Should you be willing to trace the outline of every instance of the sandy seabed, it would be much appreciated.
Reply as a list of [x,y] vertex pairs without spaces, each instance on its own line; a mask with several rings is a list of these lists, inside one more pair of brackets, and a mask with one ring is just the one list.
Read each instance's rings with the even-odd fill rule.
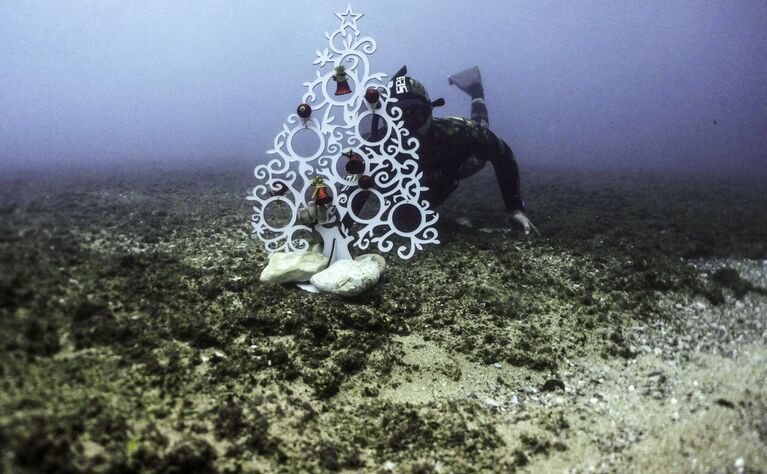
[[386,254],[388,268],[381,282],[370,292],[345,300],[258,281],[267,256],[250,230],[247,194],[254,183],[247,171],[166,170],[90,172],[86,175],[31,173],[1,178],[0,200],[0,472],[346,472],[459,473],[486,472],[767,472],[767,197],[759,180],[613,171],[523,167],[523,182],[531,218],[543,234],[526,236],[510,229],[489,170],[465,182],[440,210],[439,241],[406,263]]

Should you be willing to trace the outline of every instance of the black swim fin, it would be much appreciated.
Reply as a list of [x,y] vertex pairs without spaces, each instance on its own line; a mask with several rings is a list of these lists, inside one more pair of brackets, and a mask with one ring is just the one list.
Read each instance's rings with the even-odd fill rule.
[[483,90],[480,72],[478,66],[473,67],[449,76],[448,78],[449,84],[458,86],[462,90],[473,98],[480,97],[483,95]]

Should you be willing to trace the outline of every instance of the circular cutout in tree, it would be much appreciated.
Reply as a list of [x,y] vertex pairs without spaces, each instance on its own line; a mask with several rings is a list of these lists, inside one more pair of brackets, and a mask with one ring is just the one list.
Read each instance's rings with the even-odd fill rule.
[[392,220],[395,226],[400,232],[405,234],[414,232],[420,227],[423,221],[424,217],[421,209],[414,205],[409,203],[403,203],[398,205],[392,212]]

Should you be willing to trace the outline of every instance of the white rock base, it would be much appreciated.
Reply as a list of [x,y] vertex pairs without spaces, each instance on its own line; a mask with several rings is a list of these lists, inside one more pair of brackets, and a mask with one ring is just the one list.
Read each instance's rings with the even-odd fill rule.
[[386,268],[386,260],[381,255],[375,254],[364,254],[353,259],[359,261],[371,261],[375,263],[378,267],[380,273],[383,274]]
[[359,258],[355,260],[340,260],[333,263],[326,269],[311,277],[310,282],[321,291],[343,296],[355,296],[373,287],[379,280],[381,273],[380,266],[381,262],[373,258]]
[[277,253],[273,254],[268,264],[261,273],[260,278],[262,282],[284,283],[291,282],[306,282],[315,274],[326,268],[330,260],[321,253],[315,250],[307,252],[293,252]]

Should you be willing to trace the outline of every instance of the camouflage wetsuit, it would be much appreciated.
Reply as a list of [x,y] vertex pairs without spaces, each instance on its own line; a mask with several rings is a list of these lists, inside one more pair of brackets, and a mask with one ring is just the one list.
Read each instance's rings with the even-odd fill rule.
[[459,181],[477,172],[489,161],[494,167],[495,173],[507,211],[524,210],[524,204],[520,194],[519,174],[516,160],[510,147],[487,127],[483,125],[473,113],[473,120],[456,117],[433,118],[430,126],[423,136],[419,136],[420,143],[419,154],[419,165],[423,172],[422,184],[430,189],[423,196],[434,206],[438,206],[457,188]]
[[426,132],[420,136],[419,165],[424,173],[422,183],[429,188],[424,197],[434,206],[439,206],[456,188],[460,180],[472,175],[484,167],[486,161],[492,163],[507,211],[524,210],[524,202],[521,198],[518,167],[513,153],[509,146],[488,128],[488,115],[484,100],[484,95],[480,84],[476,90],[469,91],[472,97],[471,119],[456,117],[433,118],[430,126]]
[[[507,212],[524,211],[525,206],[520,194],[519,175],[516,160],[509,146],[488,128],[488,115],[484,100],[484,94],[478,69],[469,70],[469,81],[451,77],[451,83],[457,85],[472,98],[471,119],[455,117],[432,118],[432,108],[445,102],[441,99],[431,101],[424,87],[407,75],[405,66],[394,77],[390,87],[390,93],[397,98],[396,107],[402,108],[404,124],[419,140],[419,168],[423,173],[421,184],[429,189],[420,195],[429,202],[433,208],[444,202],[457,187],[460,180],[468,177],[481,170],[488,161],[492,163]],[[407,227],[411,225],[419,225],[421,218],[420,212],[399,214],[395,220]],[[359,214],[368,196],[362,193],[351,203],[355,214]],[[375,115],[371,134],[382,133]],[[347,215],[344,222],[347,227],[352,223],[351,215]]]

